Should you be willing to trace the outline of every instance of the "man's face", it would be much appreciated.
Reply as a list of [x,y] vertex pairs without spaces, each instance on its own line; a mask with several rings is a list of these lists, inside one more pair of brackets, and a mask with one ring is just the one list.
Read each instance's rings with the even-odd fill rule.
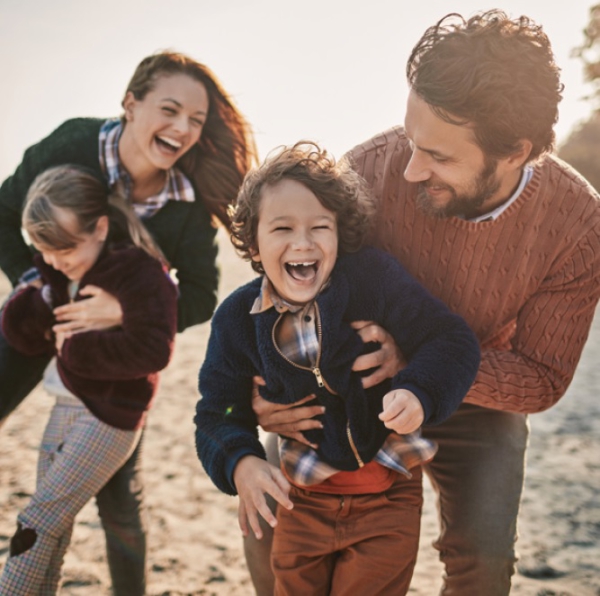
[[474,135],[469,125],[457,125],[449,123],[438,116],[424,100],[411,90],[408,101],[404,127],[414,153],[403,174],[407,181],[419,184],[418,203],[423,210],[431,215],[439,217],[461,216],[469,218],[488,212],[508,198],[515,183],[513,173],[508,174],[503,160],[494,160],[487,157],[476,143]]

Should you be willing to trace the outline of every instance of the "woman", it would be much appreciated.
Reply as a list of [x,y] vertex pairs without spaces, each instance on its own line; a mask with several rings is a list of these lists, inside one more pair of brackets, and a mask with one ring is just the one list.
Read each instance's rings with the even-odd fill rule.
[[[216,263],[216,220],[227,225],[226,207],[235,197],[244,175],[255,158],[255,146],[248,124],[229,98],[214,74],[205,66],[182,54],[163,52],[145,58],[138,66],[128,86],[122,104],[125,114],[119,119],[78,118],[66,121],[47,137],[26,151],[21,164],[0,188],[0,266],[13,285],[32,283],[32,253],[22,237],[20,223],[22,208],[29,187],[38,174],[53,166],[71,163],[85,166],[104,177],[111,188],[126,196],[176,273],[179,287],[177,326],[179,331],[209,319],[215,307],[218,278]],[[127,462],[97,495],[99,511],[107,537],[108,558],[115,594],[131,596],[145,593],[145,532],[141,512],[140,444]],[[55,308],[55,332],[67,334],[102,329],[122,324],[122,313],[118,301],[108,293],[94,286],[87,286],[80,291],[90,299]],[[0,420],[6,418],[39,381],[48,361],[46,357],[25,358],[12,350],[0,335]]]

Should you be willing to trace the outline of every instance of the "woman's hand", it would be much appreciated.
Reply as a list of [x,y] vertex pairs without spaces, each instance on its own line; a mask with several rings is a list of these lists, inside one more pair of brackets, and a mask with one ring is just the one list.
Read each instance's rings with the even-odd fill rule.
[[96,286],[89,285],[82,288],[78,293],[83,296],[89,296],[88,299],[75,302],[55,308],[53,312],[58,322],[53,328],[54,333],[63,333],[67,339],[77,333],[95,330],[104,330],[121,325],[123,318],[122,308],[118,300],[111,294]]
[[252,407],[257,417],[259,425],[267,432],[271,432],[286,436],[316,449],[317,446],[309,442],[301,432],[306,430],[323,428],[322,423],[313,417],[324,413],[325,408],[319,405],[307,406],[301,405],[315,399],[315,395],[310,395],[293,404],[285,405],[276,404],[263,399],[259,393],[259,386],[265,384],[261,377],[254,377],[252,401]]
[[372,321],[355,321],[350,324],[357,331],[364,343],[377,342],[382,346],[377,351],[359,356],[354,362],[353,370],[358,372],[372,368],[377,368],[374,372],[361,380],[365,389],[372,387],[383,381],[396,375],[400,370],[406,366],[406,361],[391,335],[384,329]]
[[249,532],[249,525],[258,540],[263,537],[259,522],[258,513],[262,516],[271,527],[275,527],[277,523],[275,516],[269,507],[264,495],[268,494],[278,503],[287,509],[292,509],[293,505],[289,497],[290,485],[281,471],[262,459],[252,455],[249,455],[241,458],[234,469],[233,480],[239,495],[240,500],[238,512],[238,521],[243,535],[247,536]]
[[422,425],[424,418],[424,413],[423,408],[419,400],[411,391],[404,389],[399,389],[388,392],[383,398],[383,411],[379,414],[379,418],[383,421],[385,426],[399,434],[407,434],[415,431]]

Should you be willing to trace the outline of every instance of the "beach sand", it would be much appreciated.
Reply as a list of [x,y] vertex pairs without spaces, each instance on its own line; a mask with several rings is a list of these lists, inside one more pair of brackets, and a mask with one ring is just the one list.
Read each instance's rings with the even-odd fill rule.
[[[178,335],[173,360],[164,372],[155,406],[151,412],[145,439],[144,470],[149,519],[149,595],[161,596],[206,595],[252,595],[253,591],[243,557],[241,535],[237,522],[237,499],[221,494],[206,476],[195,454],[193,417],[197,394],[197,374],[205,352],[209,324],[203,324]],[[532,430],[527,461],[527,475],[519,522],[519,570],[514,579],[512,594],[523,596],[600,596],[600,328],[600,316],[595,323],[574,380],[566,396],[551,410],[530,417]],[[52,403],[39,386],[9,419],[0,431],[0,568],[5,561],[18,510],[25,505],[34,488],[37,448]],[[101,596],[111,594],[104,547],[104,537],[93,501],[80,512],[64,567],[64,584],[60,594],[72,596]],[[410,595],[433,596],[439,592],[442,570],[432,545],[438,528],[435,497],[426,482],[421,544]],[[253,276],[251,268],[234,254],[224,235],[221,233],[222,296]],[[4,278],[0,282],[0,294],[6,294],[9,286]]]

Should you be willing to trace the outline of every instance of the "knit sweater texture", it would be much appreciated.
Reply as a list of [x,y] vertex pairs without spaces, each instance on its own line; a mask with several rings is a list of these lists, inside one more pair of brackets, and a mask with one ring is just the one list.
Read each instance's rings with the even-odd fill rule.
[[[256,279],[231,294],[215,312],[205,360],[201,369],[199,387],[202,397],[196,406],[196,443],[199,456],[208,474],[223,492],[236,494],[227,471],[232,468],[230,459],[241,453],[264,457],[264,451],[257,435],[257,421],[251,407],[252,377],[261,375],[267,384],[259,390],[264,399],[280,404],[292,404],[313,393],[326,410],[320,418],[324,428],[304,432],[307,438],[317,444],[320,459],[341,470],[356,470],[359,466],[355,449],[363,462],[371,461],[390,432],[379,419],[383,395],[390,390],[403,388],[412,391],[422,403],[426,423],[437,425],[451,415],[463,399],[477,372],[480,354],[477,340],[464,321],[431,295],[391,256],[372,248],[338,258],[327,287],[317,297],[319,356],[315,365],[321,372],[317,375],[311,368],[296,365],[284,357],[274,344],[275,328],[282,316],[273,308],[251,315],[250,310],[260,291],[261,279]],[[356,358],[366,347],[349,323],[357,320],[374,320],[388,330],[407,357],[408,365],[392,379],[368,390],[363,389],[360,375],[351,370]]]
[[[114,295],[119,301],[123,314],[122,325],[108,330],[83,332],[65,340],[57,359],[57,369],[66,388],[79,398],[98,419],[114,427],[129,430],[141,428],[156,391],[159,371],[167,365],[171,356],[176,328],[176,314],[177,292],[175,286],[158,261],[137,247],[123,246],[103,252],[94,266],[83,276],[80,287],[91,283]],[[43,299],[41,290],[29,285],[9,299],[2,312],[2,331],[9,344],[21,353],[32,356],[56,353],[52,326],[55,322],[52,310]],[[69,281],[63,274],[44,263],[40,255],[36,255],[35,262],[45,283],[51,287],[52,305],[56,307],[70,302],[68,290]],[[86,298],[77,294],[75,301]]]
[[[196,202],[169,201],[159,212],[143,221],[172,267],[176,272],[179,288],[178,313],[178,331],[207,320],[211,317],[217,302],[218,271],[215,261],[217,253],[216,229],[196,189]],[[26,270],[32,266],[32,250],[26,244],[21,233],[21,215],[27,192],[35,177],[50,167],[67,164],[76,164],[88,167],[102,177],[99,156],[99,131],[106,119],[86,118],[76,118],[65,122],[41,141],[27,149],[20,164],[12,175],[6,179],[0,188],[0,266],[14,286]]]
[[567,164],[548,154],[535,165],[533,176],[519,197],[494,221],[474,223],[455,217],[437,218],[424,214],[416,205],[417,185],[406,181],[403,175],[412,153],[402,128],[395,127],[354,148],[349,154],[355,168],[372,186],[377,204],[377,219],[373,244],[395,256],[425,287],[466,320],[482,344],[482,360],[478,376],[464,401],[489,408],[524,413],[540,412],[552,406],[565,392],[573,376],[588,334],[600,293],[600,204],[597,192]]

